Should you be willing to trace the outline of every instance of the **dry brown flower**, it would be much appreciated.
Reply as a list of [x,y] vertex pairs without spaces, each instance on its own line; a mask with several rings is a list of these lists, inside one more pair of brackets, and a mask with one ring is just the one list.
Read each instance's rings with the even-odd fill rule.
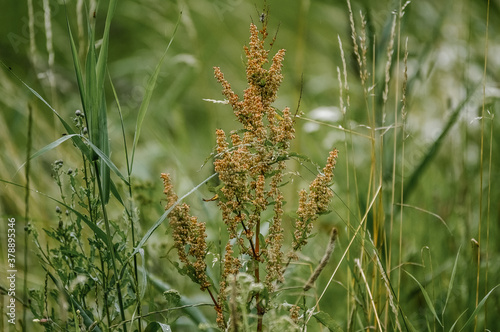
[[323,169],[322,173],[318,174],[318,175],[309,186],[309,194],[304,190],[299,191],[299,206],[297,212],[298,217],[295,222],[295,227],[293,245],[293,250],[296,251],[300,250],[307,242],[307,240],[311,233],[313,226],[313,222],[317,219],[319,215],[328,212],[328,206],[333,196],[333,191],[329,188],[332,183],[333,177],[333,173],[338,155],[338,149],[333,149],[328,157],[326,166]]
[[[174,241],[174,245],[178,252],[179,258],[186,268],[189,276],[199,284],[201,289],[204,290],[210,286],[206,272],[206,267],[205,259],[208,249],[206,241],[207,237],[205,223],[199,222],[196,217],[190,216],[189,212],[190,208],[186,203],[175,206],[168,216],[170,224],[172,228],[172,234]],[[164,183],[164,192],[167,198],[167,203],[165,210],[170,209],[174,204],[178,198],[173,189],[169,174],[162,173],[161,177]]]

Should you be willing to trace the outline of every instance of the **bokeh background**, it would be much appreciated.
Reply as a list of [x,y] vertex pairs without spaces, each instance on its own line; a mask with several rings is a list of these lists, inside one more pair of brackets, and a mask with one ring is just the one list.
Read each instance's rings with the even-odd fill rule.
[[[451,270],[460,247],[459,270],[461,274],[454,292],[455,302],[447,309],[456,320],[464,310],[473,311],[475,292],[475,250],[470,241],[481,239],[483,279],[487,270],[488,281],[480,284],[480,299],[500,281],[499,231],[500,223],[500,143],[498,111],[500,104],[500,1],[443,1],[415,0],[406,6],[395,42],[401,48],[394,53],[386,120],[378,118],[379,132],[387,129],[385,154],[377,157],[388,224],[390,210],[400,208],[390,204],[393,154],[391,129],[383,128],[394,124],[394,108],[401,108],[404,46],[408,44],[408,76],[406,96],[406,130],[398,133],[396,189],[416,175],[410,188],[405,187],[403,242],[403,261],[440,304]],[[213,66],[219,66],[240,97],[245,86],[243,45],[248,42],[250,22],[258,23],[264,5],[259,1],[231,0],[119,1],[111,29],[108,69],[121,105],[127,142],[131,147],[138,111],[148,80],[172,36],[177,19],[180,23],[163,65],[144,124],[134,163],[133,181],[144,232],[162,213],[164,204],[159,173],[167,171],[172,173],[179,194],[186,193],[213,172],[209,157],[215,145],[215,128],[228,131],[239,128],[229,106],[207,102],[202,99],[223,99],[220,86],[213,77]],[[275,106],[280,109],[299,106],[304,115],[296,121],[297,138],[291,148],[322,166],[332,146],[341,150],[335,176],[333,213],[320,219],[319,233],[302,258],[313,265],[321,258],[331,226],[340,229],[339,247],[333,256],[331,269],[318,282],[324,286],[347,244],[347,218],[363,214],[369,199],[372,165],[370,141],[356,134],[346,146],[347,135],[339,127],[348,124],[355,132],[370,135],[367,107],[380,107],[392,20],[400,5],[398,1],[352,1],[355,22],[360,30],[360,12],[365,14],[370,75],[369,106],[361,88],[351,34],[348,9],[345,1],[296,0],[268,0],[269,38],[278,33],[271,53],[285,47],[284,80]],[[67,17],[77,37],[78,21],[91,3],[70,1],[34,1],[34,24],[30,27],[27,2],[3,0],[0,24],[0,58],[5,65],[0,70],[0,179],[26,185],[23,164],[26,160],[29,106],[33,111],[33,153],[62,136],[64,129],[52,112],[22,84],[20,79],[35,90],[69,122],[81,107],[72,61],[66,24]],[[63,159],[66,167],[78,167],[79,154],[69,141],[32,161],[31,188],[57,198],[58,190],[51,175],[51,162]],[[0,185],[0,234],[5,234],[7,217],[16,217],[20,234],[24,220],[24,189],[4,183]],[[424,328],[429,311],[416,284],[407,279],[400,300],[415,327]],[[108,85],[108,119],[113,162],[122,170],[125,166],[121,124],[112,91]],[[54,203],[42,195],[32,192],[30,200],[30,221],[38,229],[56,226],[57,220]],[[201,201],[212,194],[203,187],[190,198],[194,214],[207,221],[211,238],[216,239],[220,226],[216,207]],[[342,323],[347,319],[344,288],[345,266],[321,304],[327,306],[340,305],[330,314]],[[314,177],[314,163],[290,163],[294,181],[288,188],[289,206],[293,212],[295,192]],[[339,106],[339,84],[336,68],[342,68],[338,37],[342,42],[348,71],[350,101],[346,123]],[[204,297],[165,263],[162,270],[156,263],[150,269],[196,301]],[[495,331],[495,315],[500,309],[500,297],[497,290],[490,298],[486,316],[480,315],[483,326]],[[151,257],[162,257],[170,245],[163,226],[150,241]],[[106,3],[101,3],[97,11],[98,36],[104,24]],[[33,269],[29,286],[36,287],[44,283]],[[398,244],[399,227],[387,241]],[[111,217],[120,219],[122,211],[116,205]],[[450,117],[458,107],[458,117],[450,123]],[[36,255],[30,252],[31,263],[36,265]],[[2,265],[6,256],[2,238]],[[440,145],[430,153],[441,134]],[[489,2],[489,26],[487,31],[487,6]],[[426,159],[425,168],[414,173]],[[398,188],[395,203],[401,203]],[[35,42],[30,45],[30,29]]]

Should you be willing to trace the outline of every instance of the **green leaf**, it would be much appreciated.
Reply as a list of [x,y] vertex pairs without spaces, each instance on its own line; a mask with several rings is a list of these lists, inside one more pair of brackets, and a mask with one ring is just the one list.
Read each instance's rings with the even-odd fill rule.
[[340,326],[328,313],[321,311],[314,314],[313,315],[314,318],[323,325],[329,329],[329,331],[336,332],[343,332],[342,328]]
[[474,311],[464,325],[460,330],[461,331],[462,331],[472,323],[475,317],[484,305],[489,296],[491,295],[494,290],[500,286],[500,284],[491,289],[490,291],[481,301],[475,309]]
[[435,318],[442,327],[443,325],[437,315],[436,311],[428,294],[424,287],[420,284],[416,278],[407,271],[405,270],[406,273],[417,283],[421,290],[423,294],[428,306]]
[[181,295],[180,295],[179,291],[178,291],[174,289],[170,289],[162,293],[167,303],[166,306],[167,308],[171,308],[178,307],[180,303],[181,299]]
[[169,325],[157,322],[150,322],[144,331],[145,332],[154,332],[159,331],[166,332],[170,332],[172,331]]

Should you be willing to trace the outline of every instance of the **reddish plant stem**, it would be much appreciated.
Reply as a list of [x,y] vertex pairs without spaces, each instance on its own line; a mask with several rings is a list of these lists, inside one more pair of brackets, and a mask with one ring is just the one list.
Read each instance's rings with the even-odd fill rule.
[[[259,238],[260,232],[260,218],[256,224],[256,228],[255,237],[256,235],[255,244],[255,254],[254,258],[255,264],[255,277],[256,283],[260,283],[260,272],[259,268],[260,250],[260,242]],[[258,292],[255,297],[256,301],[257,312],[258,316],[257,331],[263,331],[263,316],[265,312],[260,300],[260,295]]]

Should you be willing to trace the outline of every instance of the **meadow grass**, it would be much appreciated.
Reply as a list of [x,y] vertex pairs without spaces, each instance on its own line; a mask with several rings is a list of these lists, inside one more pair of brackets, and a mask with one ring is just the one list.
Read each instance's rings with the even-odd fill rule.
[[[494,116],[499,104],[497,66],[498,37],[492,34],[498,18],[495,5],[470,2],[369,3],[361,1],[335,6],[319,2],[271,3],[263,11],[247,1],[165,4],[149,1],[137,5],[110,1],[105,4],[81,1],[63,6],[45,1],[41,7],[29,1],[18,13],[28,13],[22,24],[10,22],[7,47],[17,53],[2,57],[2,155],[0,166],[2,219],[14,216],[18,221],[18,267],[26,273],[18,283],[18,330],[136,330],[140,331],[213,329],[267,330],[274,324],[297,330],[495,331],[498,327],[500,269],[498,237],[499,194],[495,181],[498,171],[498,121]],[[231,264],[223,265],[231,241],[213,195],[228,195],[216,180],[222,150],[215,153],[215,129],[240,130],[227,106],[202,100],[223,98],[211,69],[218,64],[236,92],[243,90],[245,65],[240,52],[248,34],[242,22],[269,23],[272,54],[286,47],[282,87],[274,104],[282,121],[285,106],[298,111],[293,118],[295,134],[285,161],[283,200],[286,213],[276,212],[282,224],[283,243],[292,243],[299,219],[298,192],[321,174],[328,151],[335,147],[340,151],[331,188],[335,194],[328,213],[314,221],[314,238],[297,253],[298,260],[281,260],[287,271],[282,284],[278,274],[262,286],[258,276],[265,278],[258,243],[270,235],[257,222],[252,247],[235,248],[247,274],[224,279]],[[185,200],[206,227],[207,248],[204,253],[206,279],[178,263],[174,226],[164,227]],[[175,190],[183,196],[171,201],[166,211],[159,174],[167,170],[174,175]],[[210,295],[192,286],[201,280],[210,284]],[[260,80],[253,85],[264,89],[269,82]],[[262,226],[272,217],[262,211]],[[2,313],[1,328],[11,328]],[[227,303],[218,292],[227,287]],[[2,245],[2,267],[7,256]]]

